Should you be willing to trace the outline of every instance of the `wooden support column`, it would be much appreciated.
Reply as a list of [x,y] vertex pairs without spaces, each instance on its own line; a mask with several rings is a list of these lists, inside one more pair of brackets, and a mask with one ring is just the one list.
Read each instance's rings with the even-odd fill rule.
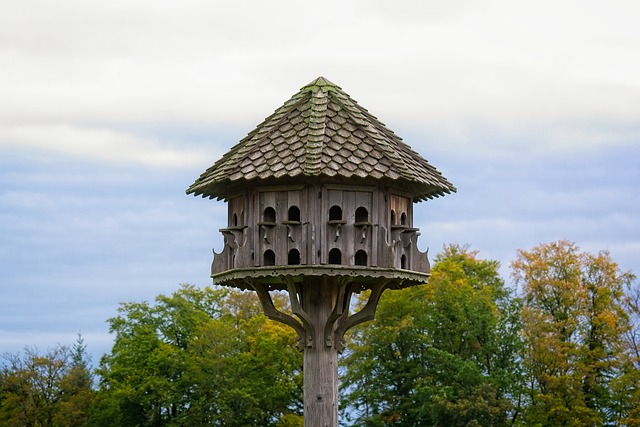
[[363,289],[347,277],[325,276],[309,276],[303,278],[303,283],[295,283],[292,277],[284,275],[283,279],[289,293],[292,315],[281,312],[274,305],[266,285],[246,278],[245,283],[256,291],[266,316],[293,328],[298,334],[298,348],[303,351],[304,393],[304,427],[338,427],[338,355],[344,348],[343,335],[354,326],[372,320],[382,293],[393,283],[400,285],[402,280],[379,279],[378,282],[370,285],[371,294],[365,306],[357,313],[350,315],[349,311],[353,291]]
[[305,278],[302,300],[302,307],[311,320],[315,332],[313,345],[305,347],[304,352],[304,427],[338,427],[338,351],[334,345],[327,345],[326,338],[322,332],[333,311],[338,295],[338,287],[335,278]]

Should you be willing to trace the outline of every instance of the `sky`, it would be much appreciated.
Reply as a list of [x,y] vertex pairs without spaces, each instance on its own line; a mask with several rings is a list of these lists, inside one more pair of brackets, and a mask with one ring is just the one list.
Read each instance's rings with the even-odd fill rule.
[[448,243],[469,244],[482,258],[499,260],[504,280],[511,283],[509,265],[519,250],[566,238],[586,252],[608,251],[623,271],[640,272],[640,30],[640,3],[632,0],[591,1],[427,0],[259,1],[27,0],[4,3],[0,21],[0,355],[34,347],[43,352],[57,344],[72,345],[80,332],[95,364],[114,342],[106,322],[122,302],[153,301],[158,294],[171,294],[183,283],[208,286],[212,249],[221,250],[226,213],[224,203],[185,195],[185,189],[211,164],[307,83],[322,75],[335,83],[441,171],[458,188],[458,193],[415,205],[414,222],[421,230],[419,246],[433,257]]

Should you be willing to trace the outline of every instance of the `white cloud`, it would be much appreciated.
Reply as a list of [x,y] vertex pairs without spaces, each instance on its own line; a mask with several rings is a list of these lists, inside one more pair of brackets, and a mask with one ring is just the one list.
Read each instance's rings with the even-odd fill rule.
[[351,1],[328,1],[321,6],[291,1],[267,2],[207,2],[139,1],[87,2],[68,0],[53,3],[41,1],[13,3],[0,20],[0,64],[4,72],[0,82],[0,121],[13,124],[41,120],[130,123],[145,122],[255,123],[267,115],[304,84],[321,74],[333,80],[382,119],[397,123],[420,123],[424,128],[445,130],[474,121],[502,128],[526,128],[589,120],[637,122],[640,117],[640,62],[636,53],[640,50],[640,29],[633,18],[640,12],[638,2],[619,0],[606,3],[582,1],[521,3],[502,0],[472,2],[461,0],[444,4],[431,1],[394,3]]
[[377,18],[380,22],[399,23],[411,25],[423,25],[426,23],[433,23],[448,22],[458,20],[466,15],[475,13],[480,9],[487,6],[488,1],[466,0],[453,0],[445,2],[441,2],[437,0],[404,0],[401,2],[389,2],[385,0],[356,0],[353,3],[354,9],[365,16]]
[[132,134],[101,127],[84,127],[67,124],[44,124],[40,125],[0,127],[0,147],[16,147],[32,149],[106,162],[123,163],[133,163],[148,166],[175,167],[187,167],[202,166],[213,156],[211,152],[200,151],[164,146],[157,141],[136,136]]

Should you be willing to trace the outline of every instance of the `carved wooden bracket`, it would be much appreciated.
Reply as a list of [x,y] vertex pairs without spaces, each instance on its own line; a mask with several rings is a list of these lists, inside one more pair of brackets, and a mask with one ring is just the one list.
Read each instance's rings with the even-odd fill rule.
[[[305,332],[303,344],[301,351],[305,347],[311,347],[314,345],[316,332],[312,320],[302,307],[301,300],[302,302],[302,292],[299,285],[295,284],[291,276],[285,276],[285,281],[287,285],[287,290],[289,294],[290,302],[293,315],[294,314],[299,318],[302,323]],[[301,343],[299,343],[297,348],[301,348]]]
[[[324,343],[327,348],[332,348],[341,353],[345,347],[344,335],[351,328],[362,323],[373,320],[382,293],[389,288],[391,282],[397,282],[397,280],[382,278],[376,283],[370,286],[371,292],[369,299],[363,308],[353,315],[349,315],[353,294],[362,290],[361,285],[350,280],[347,276],[333,278],[325,277],[320,285],[326,287],[334,287],[335,303],[332,311],[325,323],[323,333]],[[297,332],[298,340],[297,348],[302,351],[306,348],[314,348],[316,334],[321,331],[316,331],[317,319],[312,319],[304,309],[302,303],[303,285],[295,282],[291,276],[284,276],[290,301],[291,310],[295,317],[278,310],[274,305],[268,289],[268,285],[260,283],[251,279],[246,279],[246,283],[256,291],[265,315],[269,318],[292,327]]]
[[[333,309],[324,327],[324,333],[325,345],[328,347],[334,347],[336,338],[335,332],[338,319],[348,314],[352,291],[347,277],[339,277],[335,279],[335,286],[337,286],[336,301]],[[325,286],[327,283],[328,279],[325,279]]]
[[334,344],[337,351],[342,352],[345,347],[344,336],[347,331],[353,327],[360,324],[374,319],[376,310],[381,296],[384,291],[388,289],[391,279],[380,279],[377,283],[371,286],[371,293],[365,306],[358,312],[348,317],[348,311],[353,290],[349,288],[345,294],[345,311],[337,320],[334,335]]
[[361,236],[360,243],[363,243],[366,239],[367,235],[367,231],[369,227],[369,225],[367,224],[360,226]]
[[255,282],[250,279],[246,279],[247,284],[256,291],[258,297],[265,315],[269,318],[292,327],[296,331],[298,338],[298,342],[297,346],[300,351],[304,351],[307,334],[305,326],[295,318],[287,314],[280,311],[274,306],[273,301],[268,291],[268,285]]

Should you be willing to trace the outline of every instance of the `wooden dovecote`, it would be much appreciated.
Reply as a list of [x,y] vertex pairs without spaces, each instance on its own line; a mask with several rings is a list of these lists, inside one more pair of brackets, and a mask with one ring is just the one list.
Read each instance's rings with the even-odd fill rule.
[[[258,126],[206,171],[188,189],[186,193],[225,200],[229,210],[227,227],[220,230],[226,236],[223,252],[214,256],[211,275],[218,284],[247,288],[245,277],[262,278],[282,275],[283,268],[292,275],[361,275],[366,288],[366,278],[401,276],[405,278],[401,286],[424,282],[429,272],[428,258],[416,248],[416,240],[419,233],[413,226],[413,203],[453,192],[455,188],[442,174],[336,85],[321,77],[304,87]],[[283,289],[285,285],[274,282],[271,287]]]
[[[221,229],[225,242],[222,252],[214,255],[211,276],[216,284],[255,290],[266,316],[293,328],[298,336],[298,348],[304,352],[304,427],[338,427],[338,353],[344,349],[344,333],[354,326],[373,319],[383,291],[427,282],[430,270],[427,254],[418,250],[416,243],[419,233],[413,222],[413,203],[455,192],[456,188],[422,157],[333,83],[321,77],[304,87],[203,173],[187,190],[187,194],[224,200],[228,207],[227,226]],[[269,293],[274,290],[285,290],[290,297],[289,311],[282,311],[275,306]],[[352,313],[351,296],[366,289],[370,290],[367,302],[357,313]]]

